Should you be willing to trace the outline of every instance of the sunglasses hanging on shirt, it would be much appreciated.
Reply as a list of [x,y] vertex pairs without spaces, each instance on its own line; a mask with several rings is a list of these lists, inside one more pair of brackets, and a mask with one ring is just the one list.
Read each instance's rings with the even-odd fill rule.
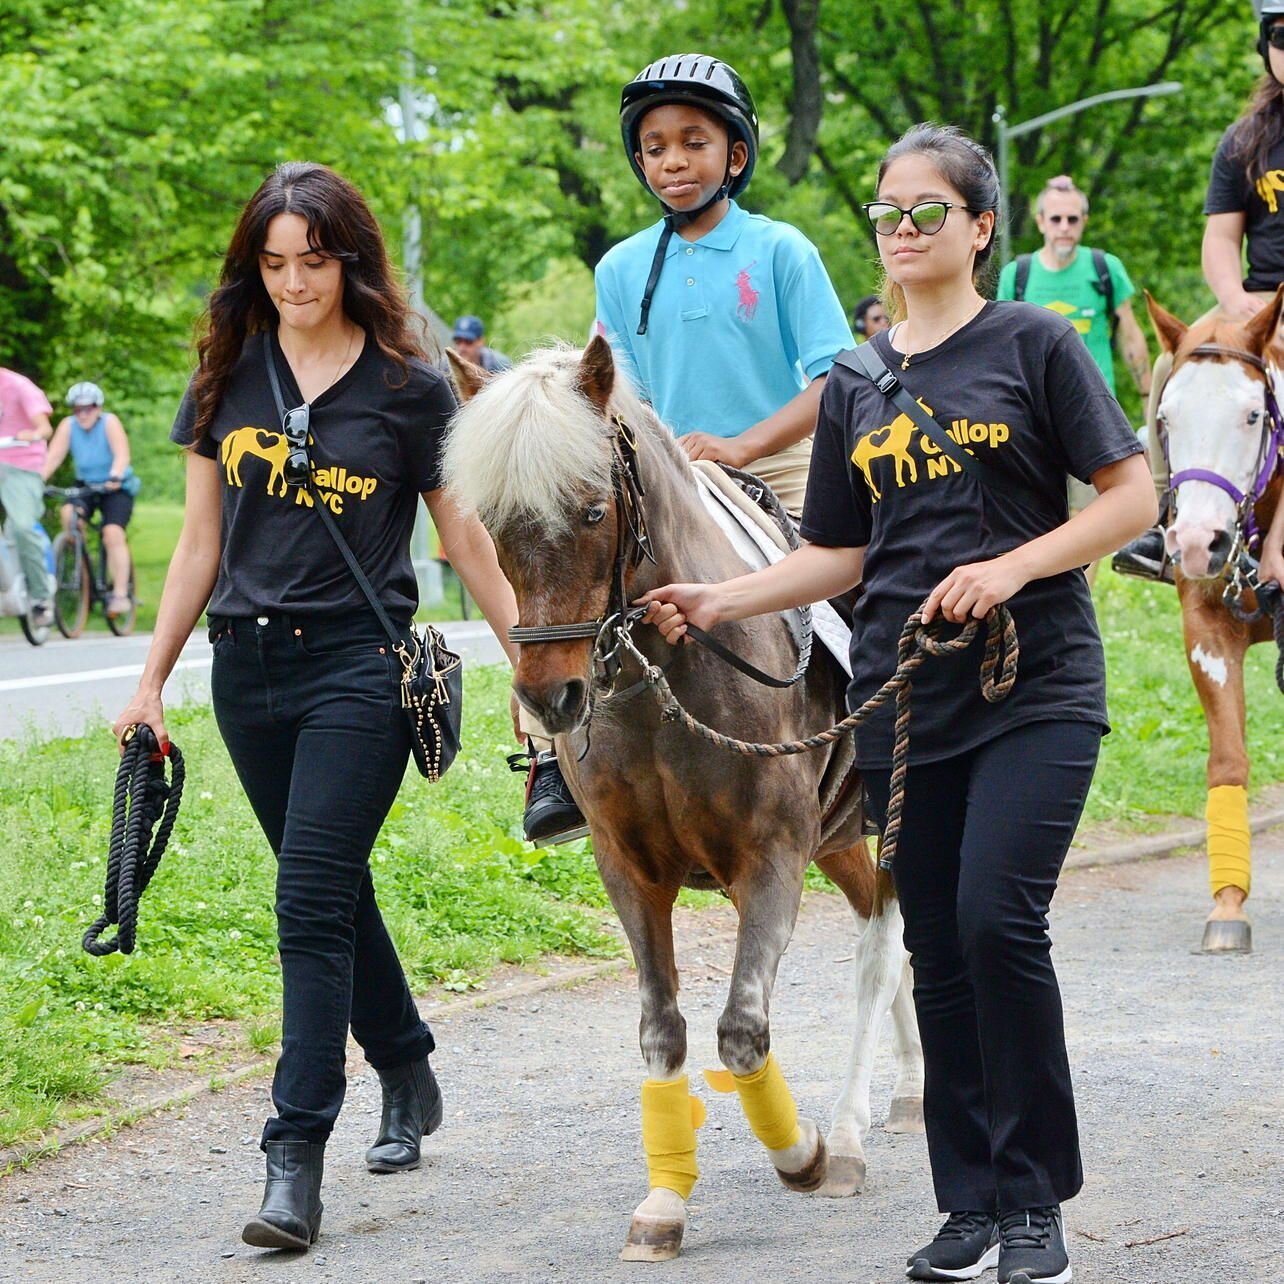
[[295,488],[307,486],[310,476],[310,466],[307,444],[310,422],[310,404],[305,404],[285,412],[282,421],[282,431],[288,446],[288,454],[283,466],[283,474],[286,484]]

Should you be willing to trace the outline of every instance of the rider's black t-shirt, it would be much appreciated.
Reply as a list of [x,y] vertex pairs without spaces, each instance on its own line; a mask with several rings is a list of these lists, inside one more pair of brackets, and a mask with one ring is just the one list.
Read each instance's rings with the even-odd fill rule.
[[[309,451],[313,481],[384,607],[397,619],[411,618],[418,598],[409,545],[419,494],[440,487],[440,456],[445,429],[457,405],[446,376],[420,361],[410,361],[409,378],[399,387],[403,374],[368,337],[360,356],[347,373],[311,404]],[[287,449],[265,367],[261,335],[248,338],[207,435],[194,447],[199,454],[220,461],[222,556],[209,610],[210,615],[253,616],[275,612],[310,615],[369,609],[366,599],[304,491],[287,486],[282,470]],[[274,334],[273,351],[287,409],[304,401]],[[188,388],[170,436],[181,445],[191,444],[196,408]]]
[[1284,137],[1269,151],[1266,171],[1256,183],[1249,182],[1244,161],[1233,158],[1232,143],[1237,125],[1232,125],[1225,133],[1214,155],[1204,207],[1204,214],[1243,213],[1245,220],[1248,273],[1243,282],[1246,291],[1272,293],[1284,279]]
[[[1094,471],[1143,449],[1072,324],[1046,309],[1022,302],[987,303],[975,320],[928,352],[913,356],[907,371],[884,333],[873,338],[877,353],[952,436],[1000,474],[1018,478],[1046,501],[1035,511],[1016,498],[994,495],[943,454],[862,375],[835,364],[823,392],[801,529],[806,540],[826,546],[866,547],[863,577],[865,592],[855,607],[848,703],[853,710],[875,692],[895,669],[898,637],[907,618],[955,567],[999,556],[1067,521],[1066,474],[1087,481]],[[1083,571],[1076,570],[1029,583],[1009,601],[1021,648],[1017,680],[1006,700],[991,706],[978,686],[983,637],[960,655],[927,659],[913,679],[910,760],[918,764],[953,757],[1027,722],[1057,719],[1106,724],[1103,652]],[[856,732],[859,764],[884,770],[891,762],[893,709],[890,705]],[[959,629],[944,623],[945,637]]]

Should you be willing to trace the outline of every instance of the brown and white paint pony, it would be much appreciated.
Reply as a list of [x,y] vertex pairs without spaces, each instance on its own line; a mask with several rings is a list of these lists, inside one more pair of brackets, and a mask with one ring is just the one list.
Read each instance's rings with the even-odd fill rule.
[[[704,1115],[684,1072],[688,1050],[670,917],[682,885],[720,888],[739,911],[738,939],[727,1001],[716,1030],[723,1071],[707,1075],[713,1087],[737,1091],[752,1128],[787,1188],[850,1195],[863,1185],[872,1051],[884,1014],[892,1011],[899,1070],[889,1127],[921,1129],[922,1063],[896,903],[862,840],[859,797],[849,744],[802,756],[763,758],[732,755],[665,721],[649,691],[634,689],[642,668],[626,656],[620,672],[604,677],[591,636],[523,643],[513,683],[519,699],[553,733],[564,773],[588,820],[598,868],[634,952],[641,1002],[640,1045],[648,1076],[642,1087],[642,1130],[651,1191],[634,1212],[622,1256],[633,1261],[676,1257],[686,1223],[686,1201],[696,1180],[696,1130]],[[623,574],[625,603],[658,584],[679,580],[720,580],[746,568],[701,503],[692,469],[670,433],[616,371],[608,344],[596,337],[583,353],[565,347],[536,352],[514,369],[491,376],[463,362],[451,362],[464,404],[452,427],[443,461],[446,484],[461,505],[481,516],[515,592],[523,629],[598,622],[618,607],[617,568]],[[770,1042],[769,1008],[777,968],[795,925],[806,867],[813,859],[838,884],[864,928],[857,950],[858,990],[851,1061],[826,1142],[811,1119],[799,1118]],[[764,689],[696,645],[671,650],[653,629],[640,626],[636,642],[691,713],[733,736],[760,741],[792,740],[828,725],[842,714],[845,677],[818,646],[802,681],[786,690]],[[719,628],[719,639],[762,670],[783,675],[793,672],[799,652],[785,617],[766,616]],[[642,527],[655,561],[636,556]]]
[[1251,949],[1251,927],[1243,906],[1251,886],[1250,843],[1247,810],[1248,759],[1243,661],[1249,645],[1273,639],[1270,616],[1246,619],[1259,609],[1255,592],[1243,578],[1255,532],[1268,530],[1284,483],[1280,457],[1281,438],[1275,394],[1284,357],[1279,330],[1283,288],[1245,325],[1210,314],[1188,327],[1148,297],[1150,313],[1163,348],[1173,356],[1173,367],[1160,401],[1160,435],[1166,442],[1173,497],[1165,547],[1175,566],[1187,657],[1209,731],[1207,833],[1213,908],[1205,927],[1203,948],[1208,952],[1246,952]]

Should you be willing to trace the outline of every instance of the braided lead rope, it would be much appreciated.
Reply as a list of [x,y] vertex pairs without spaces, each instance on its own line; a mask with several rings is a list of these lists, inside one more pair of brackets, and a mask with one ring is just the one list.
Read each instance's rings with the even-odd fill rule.
[[[895,730],[888,812],[879,864],[883,869],[891,869],[898,841],[908,763],[910,706],[913,672],[930,656],[942,657],[965,650],[975,640],[982,623],[970,619],[955,638],[940,640],[934,624],[923,625],[921,607],[907,618],[899,639],[896,670],[883,686],[852,713],[825,730],[800,740],[772,743],[750,742],[725,735],[693,717],[674,695],[663,672],[640,652],[626,631],[619,634],[622,643],[642,665],[644,678],[661,706],[661,721],[678,723],[715,746],[744,756],[771,757],[794,755],[833,744],[894,698],[896,707]],[[986,616],[987,637],[980,669],[981,692],[988,703],[997,703],[1008,695],[1016,678],[1020,651],[1015,626],[1007,607],[999,604]]]
[[[113,952],[132,953],[135,946],[139,901],[159,865],[176,821],[185,778],[185,767],[181,751],[171,742],[168,756],[171,766],[171,780],[166,783],[164,762],[150,728],[141,727],[125,747],[116,777],[103,913],[85,932],[81,946],[92,955],[103,956]],[[105,928],[117,923],[117,936],[107,941],[100,939]]]

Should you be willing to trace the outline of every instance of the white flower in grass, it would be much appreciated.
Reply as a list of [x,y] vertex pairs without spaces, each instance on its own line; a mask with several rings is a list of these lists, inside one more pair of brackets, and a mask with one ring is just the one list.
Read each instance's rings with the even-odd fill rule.
[[201,791],[199,796],[202,800],[209,801],[213,800],[214,796],[213,792],[208,790]]
[[228,934],[230,940],[238,940],[242,938],[242,933],[237,929],[231,929]]

